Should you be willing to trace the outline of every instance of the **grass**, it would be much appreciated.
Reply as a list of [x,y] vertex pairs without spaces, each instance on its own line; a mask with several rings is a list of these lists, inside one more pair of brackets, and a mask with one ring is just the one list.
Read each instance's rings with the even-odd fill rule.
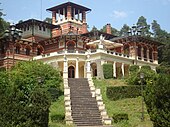
[[141,109],[142,97],[132,98],[123,99],[115,101],[111,101],[107,98],[106,93],[106,87],[109,86],[120,86],[125,85],[127,84],[123,81],[125,80],[94,80],[94,81],[96,87],[101,89],[102,95],[103,100],[105,105],[106,105],[107,112],[110,118],[115,113],[127,113],[129,117],[129,119],[128,121],[124,121],[116,123],[112,123],[113,127],[153,127],[152,122],[151,123],[150,118],[146,110],[146,107],[144,107],[144,115],[145,119],[144,122],[141,122]]
[[[106,87],[109,86],[122,86],[126,85],[125,81],[123,80],[115,80],[111,79],[113,80],[94,80],[94,82],[97,88],[100,88],[102,93],[102,97],[105,105],[106,105],[107,112],[110,117],[115,113],[127,113],[129,117],[129,120],[116,123],[112,123],[113,127],[153,127],[152,123],[146,110],[146,107],[144,108],[145,110],[144,114],[145,118],[145,122],[141,122],[141,107],[142,97],[124,99],[115,101],[111,101],[107,98],[106,93]],[[51,116],[55,115],[59,115],[63,116],[65,114],[64,99],[64,95],[62,96],[60,96],[57,101],[53,102],[50,108],[49,121],[49,127],[72,127],[74,126],[69,126],[65,124],[65,120],[64,119],[56,121],[52,121],[51,118]]]

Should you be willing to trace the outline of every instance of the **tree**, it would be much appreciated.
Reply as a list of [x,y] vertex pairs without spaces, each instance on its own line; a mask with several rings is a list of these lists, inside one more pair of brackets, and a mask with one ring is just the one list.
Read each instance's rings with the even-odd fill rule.
[[47,127],[48,125],[49,108],[51,103],[51,98],[48,89],[53,88],[59,89],[62,79],[59,72],[49,65],[34,61],[32,62],[28,61],[30,62],[21,62],[16,65],[12,70],[7,72],[5,71],[1,71],[0,74],[0,97],[1,101],[0,106],[0,125],[4,127],[14,126],[23,127],[21,126],[32,127]]
[[120,33],[120,36],[126,36],[128,32],[130,29],[130,27],[126,24],[124,24],[119,33]]
[[138,19],[137,24],[137,26],[143,28],[141,29],[142,31],[142,35],[144,35],[150,37],[151,35],[150,29],[150,25],[148,25],[145,17],[144,16],[140,16]]
[[[116,35],[114,36],[118,36],[119,35],[119,31],[116,29],[112,27],[111,28],[111,34]],[[106,34],[106,29],[107,25],[105,25],[105,27],[104,25],[102,29],[100,29],[101,32],[105,32]]]
[[[10,23],[5,21],[2,17],[6,15],[2,12],[2,9],[0,9],[0,37],[3,36],[5,30],[9,27]],[[1,4],[1,3],[0,2],[0,4]]]
[[44,23],[45,22],[52,24],[52,18],[46,17],[46,19],[44,19]]
[[169,51],[170,47],[170,33],[166,32],[166,31],[161,29],[161,27],[157,22],[156,20],[153,20],[152,24],[152,28],[154,35],[154,39],[157,41],[161,42],[163,45],[159,47],[159,51],[157,52],[159,52],[158,56],[160,64],[162,62],[169,64],[167,65],[170,65],[170,49]]
[[94,26],[93,26],[90,32],[96,32],[98,29]]
[[147,106],[147,109],[151,118],[152,122],[153,120],[154,127],[169,127],[170,125],[170,91],[169,85],[170,83],[170,76],[168,75],[159,75],[159,76],[156,80],[151,82],[147,82],[147,83],[144,94],[145,98],[145,102]]

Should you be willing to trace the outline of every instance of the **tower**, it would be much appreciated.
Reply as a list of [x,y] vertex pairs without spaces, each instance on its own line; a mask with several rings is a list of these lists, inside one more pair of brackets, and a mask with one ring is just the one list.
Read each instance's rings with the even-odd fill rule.
[[51,8],[47,9],[47,11],[51,11],[52,13],[52,24],[55,25],[60,25],[61,29],[54,29],[52,32],[53,37],[63,34],[68,34],[69,32],[73,32],[75,34],[81,34],[89,32],[87,30],[87,28],[86,15],[88,11],[91,11],[91,9],[85,7],[71,2],[66,2],[66,3],[55,6]]

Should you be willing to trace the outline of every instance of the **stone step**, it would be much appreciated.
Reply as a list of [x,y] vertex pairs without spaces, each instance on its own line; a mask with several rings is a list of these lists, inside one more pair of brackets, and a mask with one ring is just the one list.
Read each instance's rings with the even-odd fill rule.
[[93,97],[92,96],[90,88],[88,82],[88,80],[83,78],[79,78],[81,79],[68,79],[68,83],[70,87],[70,93],[71,105],[72,113],[73,123],[77,126],[102,126],[102,121],[101,117],[97,104],[96,99]]

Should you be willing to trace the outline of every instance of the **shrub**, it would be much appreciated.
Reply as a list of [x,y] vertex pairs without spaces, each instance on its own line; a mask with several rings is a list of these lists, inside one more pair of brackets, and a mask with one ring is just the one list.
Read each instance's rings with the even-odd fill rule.
[[170,76],[170,67],[168,66],[160,66],[156,67],[156,72],[160,74],[169,74]]
[[65,116],[60,114],[55,114],[51,115],[51,121],[54,122],[61,122],[59,121],[63,122],[65,118]]
[[106,79],[113,78],[113,65],[109,63],[105,64],[103,64],[103,70],[104,78]]
[[116,123],[119,122],[123,120],[129,120],[128,115],[129,114],[124,113],[121,113],[117,114],[113,114],[112,119],[113,117],[113,121]]
[[139,71],[130,73],[129,77],[126,79],[128,80],[126,80],[128,85],[140,85],[141,79],[140,78],[140,74],[141,72],[144,73],[144,81],[146,84],[146,81],[151,81],[155,79],[157,75],[155,72],[156,71],[151,70],[149,66],[143,66],[145,67],[141,67],[141,69]]
[[143,66],[142,65],[141,70],[151,70],[151,67],[147,65]]
[[129,68],[129,70],[130,74],[134,72],[138,72],[139,70],[139,66],[137,65],[131,65]]
[[155,81],[151,82],[147,82],[147,85],[144,94],[145,100],[146,106],[147,104],[147,109],[152,121],[154,122],[154,127],[169,127],[170,125],[170,91],[170,75],[159,75],[157,79]]
[[141,90],[140,88],[142,87],[135,85],[131,86],[125,86],[111,87],[107,87],[107,89],[106,93],[107,97],[111,100],[115,100],[113,101],[125,98],[133,98],[141,95]]

